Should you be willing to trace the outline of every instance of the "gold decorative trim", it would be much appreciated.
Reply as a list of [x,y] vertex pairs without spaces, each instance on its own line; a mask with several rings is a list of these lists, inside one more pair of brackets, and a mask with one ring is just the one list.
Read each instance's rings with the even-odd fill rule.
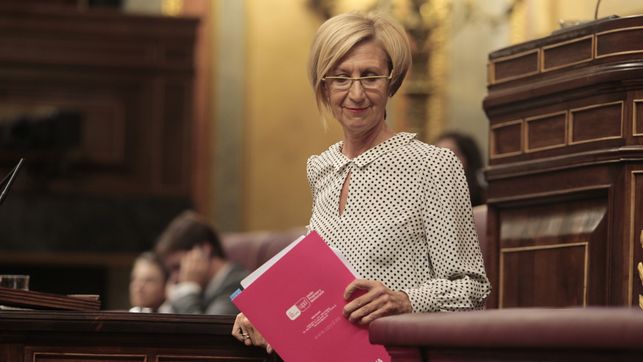
[[[565,147],[567,145],[568,135],[568,111],[564,110],[566,111],[555,112],[547,114],[531,117],[525,118],[524,135],[524,152],[528,153],[550,149]],[[564,115],[564,140],[562,144],[558,144],[547,146],[535,148],[530,148],[529,143],[529,122],[537,121],[538,120],[553,117],[553,116]]]
[[236,358],[228,356],[197,355],[187,354],[182,355],[178,354],[158,354],[154,362],[171,362],[179,360],[197,361],[227,361],[235,360],[243,361],[247,358],[238,357]]
[[615,29],[597,33],[595,35],[596,37],[594,53],[596,59],[599,59],[614,56],[626,54],[632,54],[643,53],[643,50],[636,50],[626,51],[611,53],[607,53],[603,55],[598,55],[598,49],[599,37],[606,34],[613,33],[630,31],[643,29],[643,26],[638,26],[634,27],[630,27],[618,29]]
[[112,353],[84,353],[68,352],[46,351],[37,351],[33,353],[33,360],[36,361],[40,358],[37,357],[63,357],[66,359],[70,357],[95,357],[110,358],[118,357],[119,359],[124,358],[135,358],[141,361],[147,361],[147,354],[134,354]]
[[[557,43],[551,45],[543,46],[540,55],[542,59],[540,61],[540,70],[542,73],[568,67],[573,65],[587,62],[593,60],[595,53],[595,38],[593,34],[581,38],[575,39],[570,40]],[[546,68],[545,65],[545,54],[547,50],[560,47],[565,45],[583,41],[588,40],[586,39],[591,39],[590,50],[590,55],[588,58],[558,66]]]
[[[502,57],[495,59],[490,62],[493,69],[493,77],[491,85],[499,84],[510,81],[527,77],[539,73],[541,68],[540,61],[540,48],[538,48],[515,54]],[[524,56],[531,55],[531,53],[536,53],[536,64],[535,71],[523,73],[519,75],[503,78],[499,81],[496,77],[496,64],[509,60],[516,59]]]
[[[490,127],[489,138],[490,159],[496,159],[508,157],[523,154],[524,144],[524,124],[523,119],[518,119],[520,120],[515,120],[496,124]],[[520,150],[518,151],[498,154],[495,146],[495,141],[494,130],[500,128],[511,126],[516,124],[520,124],[520,132],[519,130],[520,138]]]
[[[636,179],[637,175],[643,175],[643,170],[633,170],[630,174],[630,196],[629,201],[630,205],[629,216],[629,233],[631,236],[629,241],[628,276],[628,301],[632,301],[634,293],[633,289],[634,277],[634,248],[636,235],[635,234],[635,214],[636,186]],[[643,248],[643,231],[642,229],[639,238]]]
[[632,128],[632,135],[635,136],[643,136],[643,130],[640,130],[640,133],[637,127],[637,116],[638,118],[637,111],[637,103],[642,103],[643,105],[643,99],[636,99],[634,100],[633,101],[633,107]]
[[643,286],[643,262],[639,262],[637,265],[637,269],[639,276],[640,281],[642,286]]
[[[569,121],[568,144],[570,145],[586,143],[602,141],[612,139],[617,139],[623,137],[623,131],[624,105],[624,101],[616,101],[612,102],[604,103],[599,104],[576,108],[569,110]],[[577,141],[573,141],[574,119],[574,112],[603,107],[610,106],[610,105],[621,104],[620,117],[620,132],[618,136],[613,136],[596,138],[587,140]]]
[[504,253],[528,252],[531,251],[555,249],[576,247],[580,246],[584,246],[584,260],[583,283],[583,307],[587,306],[587,290],[588,282],[589,260],[589,255],[588,242],[576,242],[572,243],[564,243],[543,245],[539,245],[519,247],[514,247],[500,248],[500,258],[499,262],[500,266],[499,271],[499,303],[498,308],[503,309],[504,289]]

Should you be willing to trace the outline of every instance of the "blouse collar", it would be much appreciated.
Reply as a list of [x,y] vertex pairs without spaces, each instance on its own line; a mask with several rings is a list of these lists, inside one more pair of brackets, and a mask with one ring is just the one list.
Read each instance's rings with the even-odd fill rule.
[[339,171],[347,165],[351,163],[360,168],[362,168],[383,155],[409,143],[416,137],[416,133],[400,132],[390,138],[370,149],[364,152],[355,158],[351,159],[344,155],[341,151],[343,144],[343,140],[331,146],[330,151],[331,151],[332,161],[336,171]]

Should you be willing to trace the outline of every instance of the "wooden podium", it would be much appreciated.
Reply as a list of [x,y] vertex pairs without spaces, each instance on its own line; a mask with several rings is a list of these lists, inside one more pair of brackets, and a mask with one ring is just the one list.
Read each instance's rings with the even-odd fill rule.
[[643,223],[643,16],[603,19],[578,27],[555,32],[550,36],[499,50],[490,54],[488,94],[483,104],[490,122],[489,165],[486,174],[489,183],[488,198],[489,209],[488,232],[492,253],[489,274],[494,290],[488,305],[501,308],[542,306],[639,305],[643,308]]
[[23,361],[42,362],[216,362],[226,361],[249,362],[276,362],[282,360],[275,354],[267,354],[263,348],[248,347],[233,338],[230,334],[235,316],[216,316],[113,312],[11,311],[0,311],[0,361],[5,362]]

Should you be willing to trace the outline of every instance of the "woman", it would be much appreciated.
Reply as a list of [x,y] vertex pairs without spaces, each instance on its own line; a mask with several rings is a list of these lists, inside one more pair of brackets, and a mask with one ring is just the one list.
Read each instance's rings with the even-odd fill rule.
[[469,189],[470,199],[473,207],[485,203],[483,183],[484,179],[482,173],[482,158],[478,147],[474,139],[470,136],[455,132],[448,132],[439,136],[434,143],[438,147],[448,148],[456,155],[462,164]]
[[168,279],[168,274],[159,258],[153,252],[144,252],[135,260],[131,275],[129,290],[131,308],[130,312],[157,312],[165,300],[166,283]]
[[[387,17],[377,14],[348,13],[331,18],[319,28],[311,49],[310,76],[320,110],[329,112],[342,126],[344,139],[320,155],[310,157],[307,167],[308,178],[313,195],[313,207],[309,228],[318,232],[326,242],[340,251],[363,278],[350,283],[345,290],[344,316],[354,323],[366,324],[382,316],[412,312],[469,310],[482,308],[489,289],[475,232],[464,173],[453,153],[418,141],[412,133],[394,133],[385,122],[387,100],[398,90],[411,63],[410,47],[403,28]],[[231,334],[248,345],[265,346],[265,341],[243,314],[238,314]]]

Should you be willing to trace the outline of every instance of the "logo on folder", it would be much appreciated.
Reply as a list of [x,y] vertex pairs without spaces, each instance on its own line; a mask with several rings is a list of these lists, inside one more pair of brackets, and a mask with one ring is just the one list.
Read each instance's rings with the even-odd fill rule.
[[286,314],[290,320],[294,320],[298,318],[304,310],[305,311],[309,307],[311,303],[310,302],[306,297],[304,297],[300,299],[286,311]]

